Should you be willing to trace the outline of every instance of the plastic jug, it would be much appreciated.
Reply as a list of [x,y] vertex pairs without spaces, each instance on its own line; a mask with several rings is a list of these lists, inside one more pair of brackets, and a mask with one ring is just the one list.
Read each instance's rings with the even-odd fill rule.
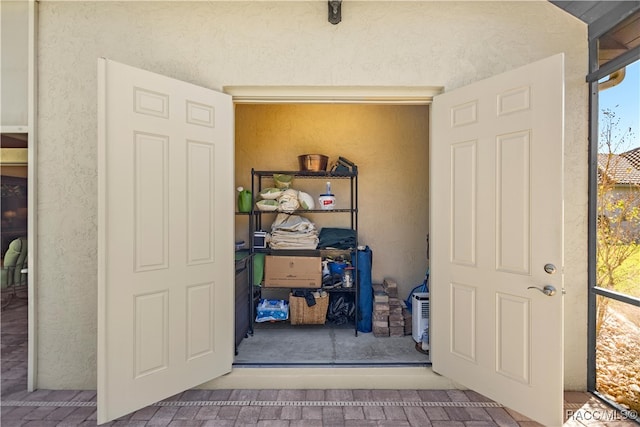
[[243,189],[243,187],[237,187],[238,192],[237,206],[239,212],[251,212],[252,202],[252,195],[251,191]]

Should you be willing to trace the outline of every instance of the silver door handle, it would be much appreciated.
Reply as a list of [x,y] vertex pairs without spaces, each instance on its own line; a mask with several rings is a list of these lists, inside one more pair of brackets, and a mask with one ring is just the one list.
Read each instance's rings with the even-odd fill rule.
[[533,286],[528,287],[527,289],[534,289],[538,290],[544,294],[548,296],[553,296],[556,292],[556,290],[554,286],[550,285],[545,285],[544,288],[541,288]]

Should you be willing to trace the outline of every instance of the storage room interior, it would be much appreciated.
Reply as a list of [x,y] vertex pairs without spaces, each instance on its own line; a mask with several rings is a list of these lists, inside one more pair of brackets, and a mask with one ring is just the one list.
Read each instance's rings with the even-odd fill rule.
[[[249,104],[237,103],[235,109],[235,187],[252,190],[252,169],[260,171],[299,171],[298,156],[304,154],[322,154],[328,156],[328,171],[340,156],[357,165],[357,214],[358,246],[368,246],[372,253],[371,272],[372,283],[379,285],[386,279],[397,283],[398,299],[407,300],[412,289],[424,282],[428,264],[429,197],[429,105],[297,103],[269,104]],[[410,335],[399,337],[374,337],[372,333],[355,332],[355,325],[328,321],[323,325],[291,325],[289,321],[254,323],[254,334],[247,334],[236,349],[235,365],[343,364],[348,365],[424,364],[429,360]],[[320,230],[324,227],[350,228],[349,214],[297,213],[311,221]],[[325,192],[325,180],[294,179],[291,188],[307,192],[318,204],[318,197]],[[349,180],[330,180],[336,199],[336,208],[349,208]],[[251,234],[248,215],[236,215],[235,230],[236,242],[243,241],[247,250]],[[288,299],[289,289],[263,289],[260,297],[270,299]],[[262,229],[270,232],[270,223],[276,215],[262,215]]]

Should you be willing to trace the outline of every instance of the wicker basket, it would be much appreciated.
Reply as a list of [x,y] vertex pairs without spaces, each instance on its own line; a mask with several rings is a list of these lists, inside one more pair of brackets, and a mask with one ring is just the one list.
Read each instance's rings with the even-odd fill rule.
[[308,306],[304,297],[296,297],[291,294],[289,296],[289,311],[290,321],[292,325],[307,324],[324,324],[326,320],[326,316],[329,302],[329,294],[325,293],[324,296],[318,297],[315,298],[316,304],[310,307]]

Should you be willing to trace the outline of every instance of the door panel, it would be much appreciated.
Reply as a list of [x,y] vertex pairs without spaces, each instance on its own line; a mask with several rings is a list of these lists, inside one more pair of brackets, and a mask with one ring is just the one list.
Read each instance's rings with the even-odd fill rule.
[[[435,97],[433,102],[431,150],[431,222],[432,262],[431,277],[433,370],[547,425],[561,425],[563,401],[563,269],[562,161],[563,157],[563,55],[558,55]],[[552,284],[559,292],[549,297],[531,286],[541,288]],[[544,265],[548,263],[557,264],[559,272],[553,275],[545,274]]]
[[169,207],[169,188],[168,159],[169,137],[165,135],[152,135],[139,132],[134,132],[134,158],[135,164],[133,172],[134,190],[134,209],[135,221],[133,225],[135,232],[135,272],[159,270],[168,268],[169,241],[168,229]]
[[529,275],[530,245],[530,190],[530,173],[529,166],[530,162],[529,131],[523,131],[505,135],[499,135],[496,139],[497,160],[496,171],[496,237],[496,268],[500,271]]
[[99,263],[98,422],[103,423],[207,381],[230,371],[233,358],[233,290],[233,202],[233,129],[232,104],[229,96],[105,59],[99,61]]
[[452,213],[451,240],[452,261],[458,265],[476,265],[477,235],[476,229],[477,221],[477,172],[476,163],[477,141],[465,141],[451,145],[451,178],[452,204],[451,209]]
[[[214,168],[215,161],[213,145],[194,141],[187,141],[188,159],[187,204],[188,216],[187,220],[188,238],[187,265],[204,264],[214,262],[214,252],[215,234],[211,228],[215,223],[214,210],[215,205],[214,192],[215,177],[210,173]],[[199,177],[208,177],[203,180]]]
[[450,352],[460,357],[472,362],[476,363],[476,341],[477,337],[476,316],[476,295],[477,291],[476,287],[469,286],[455,283],[450,283],[450,289],[451,335]]

